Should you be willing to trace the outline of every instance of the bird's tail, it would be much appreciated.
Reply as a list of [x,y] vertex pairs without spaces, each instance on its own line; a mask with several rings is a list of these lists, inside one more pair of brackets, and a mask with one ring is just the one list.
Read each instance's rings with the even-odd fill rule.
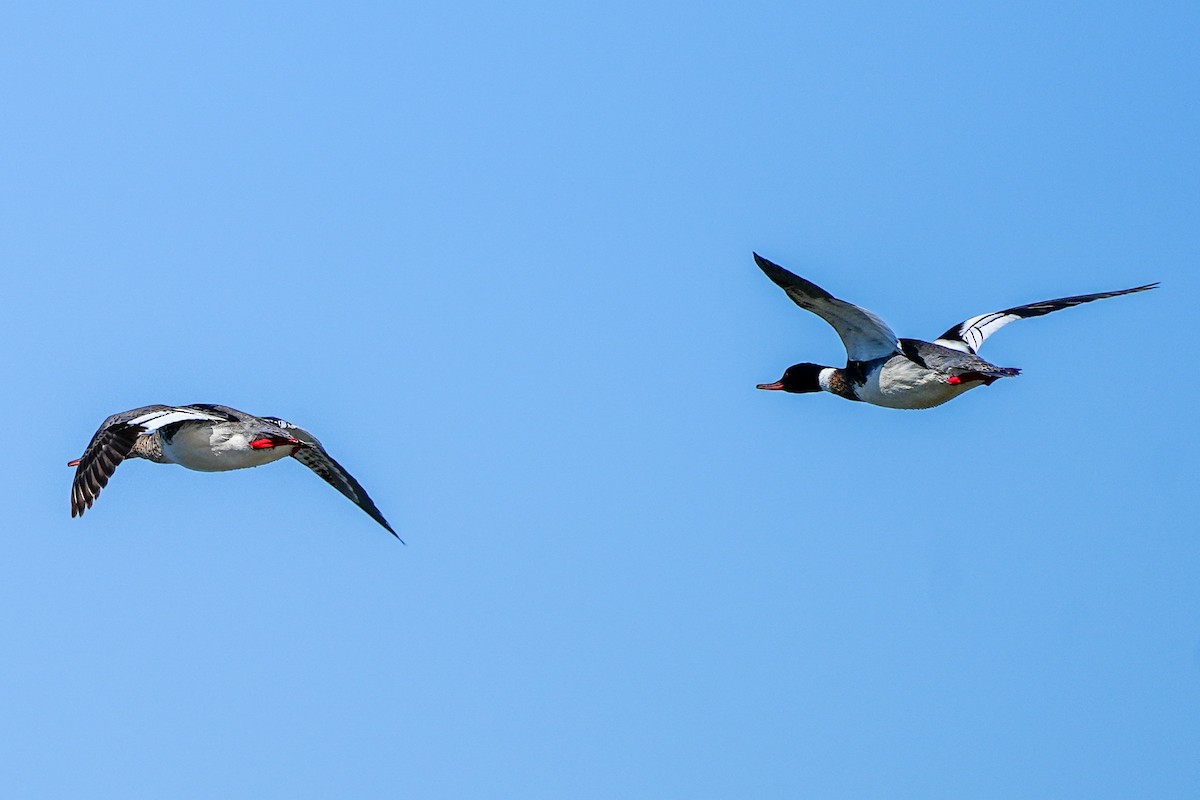
[[997,380],[1001,378],[1018,376],[1021,372],[1020,368],[996,367],[988,369],[965,371],[952,377],[949,382],[956,384],[974,381],[981,381],[985,386],[989,386]]

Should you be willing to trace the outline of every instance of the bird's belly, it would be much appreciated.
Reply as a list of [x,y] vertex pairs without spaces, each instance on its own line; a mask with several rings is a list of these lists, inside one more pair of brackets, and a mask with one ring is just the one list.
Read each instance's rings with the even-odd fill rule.
[[855,388],[859,400],[883,407],[903,409],[923,409],[938,406],[977,386],[983,385],[982,381],[970,381],[955,385],[948,384],[945,377],[901,356],[897,356],[867,374],[865,383]]
[[290,455],[290,448],[278,447],[259,449],[250,448],[246,434],[239,432],[229,435],[206,428],[180,430],[170,441],[163,443],[163,454],[166,460],[196,471],[224,471],[261,466],[275,461]]

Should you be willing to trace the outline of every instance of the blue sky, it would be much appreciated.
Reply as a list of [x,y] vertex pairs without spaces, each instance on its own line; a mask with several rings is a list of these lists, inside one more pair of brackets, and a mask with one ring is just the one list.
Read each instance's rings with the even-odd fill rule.
[[[10,456],[0,496],[0,629],[6,646],[0,697],[0,787],[20,797],[1194,797],[1200,789],[1200,596],[1197,579],[1194,331],[1200,178],[1196,6],[1185,3],[829,4],[463,3],[426,6],[44,4],[1,12],[0,231]],[[929,412],[902,412],[754,390],[796,361],[841,362],[833,330],[793,306],[752,264],[753,249],[882,316],[903,336],[930,338],[969,315],[1051,297],[1163,281],[1162,289],[1012,325],[988,341],[984,356],[1024,373]],[[296,462],[219,475],[130,461],[83,520],[69,518],[70,461],[108,414],[150,403],[213,402],[286,418],[313,431],[370,492],[407,548]]]

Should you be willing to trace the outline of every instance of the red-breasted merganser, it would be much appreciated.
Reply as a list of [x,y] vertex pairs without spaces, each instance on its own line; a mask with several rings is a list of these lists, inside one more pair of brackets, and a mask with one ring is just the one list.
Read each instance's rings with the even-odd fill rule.
[[797,305],[821,317],[837,331],[847,351],[847,365],[841,369],[806,362],[789,367],[778,382],[758,385],[759,389],[804,393],[826,391],[847,399],[891,408],[920,409],[938,406],[969,390],[1021,372],[1018,368],[998,367],[978,357],[977,352],[985,339],[1011,321],[1038,316],[1096,300],[1144,291],[1157,287],[1157,283],[1121,290],[1047,300],[972,317],[950,328],[933,342],[898,337],[883,320],[871,312],[838,298],[755,253],[755,262]]
[[174,463],[196,471],[223,471],[260,466],[290,456],[301,462],[357,505],[394,536],[399,538],[360,484],[327,453],[319,441],[307,431],[279,418],[254,416],[223,405],[195,404],[186,406],[151,405],[112,415],[105,420],[93,437],[82,457],[67,464],[77,467],[71,494],[71,517],[80,516],[92,505],[123,459],[137,457],[160,463]]

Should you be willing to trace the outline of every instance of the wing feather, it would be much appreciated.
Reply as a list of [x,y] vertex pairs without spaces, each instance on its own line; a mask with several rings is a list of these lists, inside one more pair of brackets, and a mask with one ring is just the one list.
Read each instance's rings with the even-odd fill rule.
[[754,253],[755,260],[760,269],[774,282],[799,306],[821,317],[835,329],[844,344],[849,361],[867,361],[892,355],[900,350],[899,338],[884,321],[870,311],[836,298],[816,285]]
[[91,507],[119,465],[130,453],[138,436],[143,433],[143,428],[131,422],[146,416],[171,410],[166,406],[149,406],[113,415],[105,420],[92,438],[79,461],[73,481],[71,493],[71,517],[80,516]]
[[71,517],[80,516],[91,507],[122,461],[132,452],[138,436],[155,431],[166,425],[187,420],[217,420],[223,418],[191,406],[177,407],[162,405],[152,405],[112,415],[105,420],[92,438],[78,464],[71,491]]
[[267,421],[279,427],[304,444],[291,455],[298,461],[306,466],[342,494],[353,502],[399,540],[403,541],[389,524],[365,490],[350,473],[328,454],[319,440],[309,432],[291,423],[276,417],[262,417]]
[[1097,300],[1145,291],[1158,287],[1158,282],[1128,289],[1072,296],[1037,302],[972,317],[952,327],[936,339],[935,343],[965,352],[976,353],[988,337],[1009,323],[1022,319],[1036,317]]

